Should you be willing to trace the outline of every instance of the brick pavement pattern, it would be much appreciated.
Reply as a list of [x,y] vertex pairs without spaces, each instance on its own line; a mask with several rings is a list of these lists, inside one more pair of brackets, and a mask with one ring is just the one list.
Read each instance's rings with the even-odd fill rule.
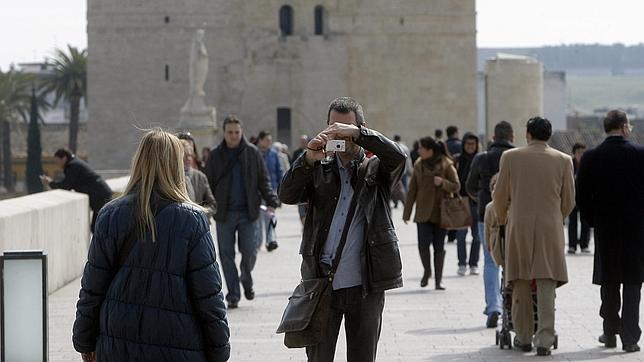
[[[446,244],[447,256],[444,281],[447,291],[435,291],[431,280],[428,288],[419,288],[422,265],[418,257],[415,225],[401,223],[401,209],[392,209],[403,258],[404,287],[387,292],[382,331],[378,352],[378,361],[517,361],[538,359],[560,361],[621,360],[644,360],[644,353],[624,354],[620,342],[617,349],[605,349],[596,340],[601,331],[601,320],[598,315],[599,303],[599,287],[591,284],[592,256],[578,254],[567,257],[570,283],[557,290],[556,326],[559,337],[559,349],[554,351],[551,357],[534,357],[535,353],[501,350],[495,344],[495,331],[484,327],[485,317],[482,313],[484,305],[482,275],[457,277],[456,243]],[[231,327],[232,361],[306,361],[304,349],[288,349],[283,346],[283,336],[274,333],[290,294],[299,281],[299,247],[301,228],[295,206],[286,206],[279,210],[277,231],[280,247],[269,254],[264,248],[260,251],[254,273],[256,297],[253,301],[241,300],[238,309],[229,312],[228,319]],[[49,301],[49,323],[50,361],[80,361],[80,355],[74,352],[71,342],[71,333],[80,281],[77,280],[51,295]],[[335,361],[346,361],[344,333],[340,333]],[[482,272],[482,254],[480,268]]]

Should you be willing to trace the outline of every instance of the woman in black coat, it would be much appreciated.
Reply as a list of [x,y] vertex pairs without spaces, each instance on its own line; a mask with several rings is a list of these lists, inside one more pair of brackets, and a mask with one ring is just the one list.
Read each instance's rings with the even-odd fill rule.
[[226,361],[230,355],[229,332],[221,288],[222,284],[208,221],[202,209],[189,201],[186,191],[183,169],[183,150],[180,141],[174,135],[155,129],[144,136],[134,158],[130,181],[123,196],[105,206],[99,214],[83,276],[73,331],[74,348],[81,353],[84,361]]

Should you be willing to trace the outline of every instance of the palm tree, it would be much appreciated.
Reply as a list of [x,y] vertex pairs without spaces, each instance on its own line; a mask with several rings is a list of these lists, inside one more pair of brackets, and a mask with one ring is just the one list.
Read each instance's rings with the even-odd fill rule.
[[9,193],[14,191],[14,182],[12,172],[11,137],[10,128],[11,123],[15,122],[21,119],[27,122],[30,109],[31,91],[30,93],[31,77],[15,71],[11,71],[4,73],[0,72],[0,138],[2,141],[2,160],[4,184]]
[[68,54],[60,49],[55,49],[55,57],[50,60],[53,65],[53,72],[46,77],[43,88],[45,93],[55,92],[55,97],[53,105],[56,106],[62,98],[70,104],[69,147],[74,154],[77,149],[77,138],[79,126],[79,119],[80,101],[82,97],[86,99],[87,89],[87,51],[68,45]]

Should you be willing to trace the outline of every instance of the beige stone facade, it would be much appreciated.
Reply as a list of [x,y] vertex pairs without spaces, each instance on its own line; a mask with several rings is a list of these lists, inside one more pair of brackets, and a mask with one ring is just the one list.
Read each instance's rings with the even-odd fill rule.
[[[89,104],[88,144],[90,161],[99,168],[127,168],[141,132],[136,129],[154,126],[177,128],[180,110],[188,95],[188,52],[192,35],[198,27],[206,30],[205,44],[209,54],[209,74],[204,89],[207,96],[206,103],[216,106],[219,124],[228,113],[236,113],[245,123],[246,134],[255,134],[263,129],[272,131],[275,139],[288,144],[296,144],[300,133],[313,134],[324,127],[327,106],[334,97],[347,95],[357,98],[365,107],[368,125],[388,135],[399,133],[408,143],[450,123],[475,132],[477,118],[475,0],[243,0],[188,0],[179,2],[168,0],[88,0]],[[293,13],[293,34],[286,36],[281,35],[279,15],[283,5],[291,6]],[[324,6],[324,35],[315,35],[314,7]],[[278,107],[285,116],[278,128]],[[287,120],[290,112],[290,128]]]

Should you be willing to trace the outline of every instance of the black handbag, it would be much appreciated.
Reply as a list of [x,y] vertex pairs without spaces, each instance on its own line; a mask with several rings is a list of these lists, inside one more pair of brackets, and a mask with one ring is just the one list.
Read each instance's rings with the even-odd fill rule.
[[321,340],[326,330],[332,299],[332,282],[339,263],[356,207],[357,190],[351,201],[340,242],[337,248],[329,273],[324,277],[305,280],[301,281],[289,298],[289,302],[284,312],[279,326],[276,333],[285,333],[284,343],[287,348],[299,348],[317,345]]

